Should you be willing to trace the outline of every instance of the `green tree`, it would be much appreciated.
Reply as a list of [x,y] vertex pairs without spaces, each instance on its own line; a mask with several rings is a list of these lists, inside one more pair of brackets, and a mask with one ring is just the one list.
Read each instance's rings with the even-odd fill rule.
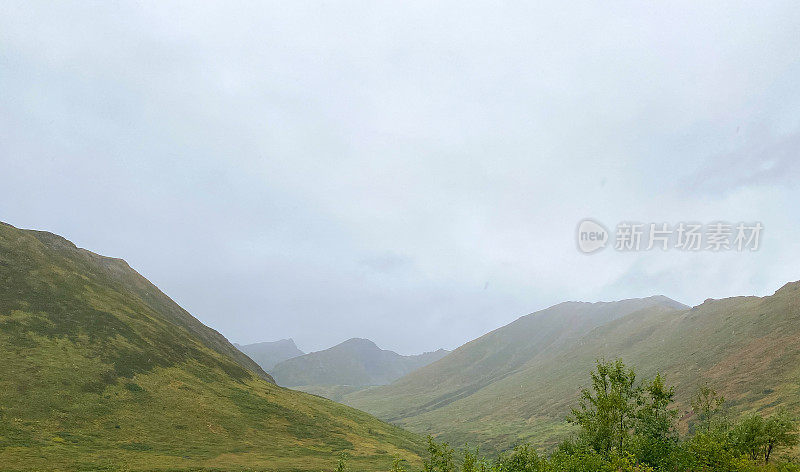
[[402,464],[402,460],[399,458],[395,458],[393,461],[392,466],[389,472],[406,472],[406,470],[403,466]]
[[427,449],[430,458],[423,461],[423,472],[455,472],[456,468],[454,460],[454,450],[445,443],[438,444],[433,439],[431,435],[427,437],[428,444]]
[[742,455],[740,450],[725,429],[720,427],[716,427],[707,431],[703,429],[692,436],[686,445],[692,460],[692,466],[685,470],[712,471],[734,471],[739,470],[739,459]]
[[547,466],[546,460],[538,455],[534,448],[528,445],[522,445],[517,447],[509,454],[503,455],[495,462],[494,472],[536,472],[545,471]]
[[624,451],[629,440],[631,430],[635,424],[638,403],[640,402],[640,388],[636,384],[636,376],[633,369],[629,369],[618,359],[613,362],[597,361],[595,370],[591,374],[591,387],[582,389],[579,407],[572,410],[569,421],[580,426],[582,438],[596,451],[607,454],[615,447],[620,452]]
[[776,415],[764,421],[763,431],[764,453],[764,458],[765,462],[769,462],[771,455],[775,448],[782,447],[791,447],[798,444],[797,426],[791,418],[787,415],[785,411],[781,411]]
[[643,392],[640,402],[635,430],[636,434],[636,456],[639,461],[658,468],[666,468],[668,464],[674,462],[679,445],[679,439],[675,426],[678,414],[677,410],[670,408],[674,398],[674,387],[667,387],[662,376],[658,373],[655,378],[643,385]]
[[336,472],[346,472],[349,470],[347,467],[348,456],[346,452],[341,452],[338,459],[337,464],[335,471]]
[[757,460],[761,457],[766,446],[765,425],[765,420],[756,414],[747,417],[734,426],[731,434],[733,440],[740,451],[748,456],[753,460]]
[[701,386],[696,396],[691,402],[691,406],[700,423],[706,432],[710,432],[712,428],[714,420],[725,401],[724,397],[717,394],[716,390],[707,384]]
[[463,459],[461,468],[461,472],[489,472],[489,465],[484,458],[481,457],[478,447],[473,451],[466,447],[463,454]]
[[461,472],[478,472],[479,468],[479,462],[478,453],[477,449],[474,453],[468,449],[464,451],[464,455],[461,468]]

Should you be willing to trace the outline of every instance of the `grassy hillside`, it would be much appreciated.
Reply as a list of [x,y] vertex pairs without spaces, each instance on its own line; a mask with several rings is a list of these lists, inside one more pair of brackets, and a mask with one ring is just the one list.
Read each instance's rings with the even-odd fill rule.
[[298,348],[292,339],[282,339],[282,340],[271,342],[263,342],[244,345],[234,344],[236,348],[243,352],[254,361],[263,369],[267,371],[271,370],[275,365],[285,360],[306,354]]
[[787,285],[770,297],[740,297],[722,300],[710,300],[692,309],[676,309],[675,303],[658,303],[618,317],[607,312],[591,327],[581,324],[580,319],[589,315],[564,313],[564,304],[553,307],[562,313],[541,318],[538,329],[546,334],[537,334],[532,328],[540,314],[530,315],[464,346],[436,364],[420,370],[390,385],[344,396],[345,401],[420,433],[433,433],[456,444],[481,444],[485,450],[502,449],[522,441],[550,444],[569,432],[563,421],[593,365],[595,359],[620,357],[639,368],[642,375],[651,376],[660,370],[677,388],[677,402],[684,412],[684,425],[689,419],[687,401],[703,381],[711,381],[728,399],[733,413],[749,410],[767,411],[781,405],[800,413],[800,282]]
[[[445,356],[449,352],[444,350],[409,356],[403,356],[392,351],[382,350],[370,340],[357,338],[353,338],[328,349],[293,358],[280,363],[270,371],[280,385],[293,387],[305,386],[309,388],[341,386],[360,387],[374,385],[384,385]],[[326,389],[320,389],[319,393],[324,393]]]
[[[441,408],[469,397],[490,385],[512,374],[532,359],[570,345],[593,329],[610,321],[647,307],[657,307],[661,309],[683,308],[684,306],[665,297],[648,297],[650,298],[596,303],[567,302],[524,316],[509,324],[491,332],[460,347],[441,360],[402,378],[388,386],[371,389],[345,396],[343,400],[392,421],[401,421]],[[481,409],[487,409],[503,401],[499,400]]]
[[5,470],[95,470],[99,468],[133,470],[180,469],[207,467],[236,470],[246,467],[269,470],[318,470],[328,466],[338,450],[348,450],[355,465],[369,471],[384,468],[396,454],[417,461],[421,446],[419,438],[361,412],[318,397],[278,387],[255,363],[235,349],[224,337],[201,324],[121,260],[103,257],[75,247],[72,243],[49,233],[19,230],[3,223],[0,228],[0,463]]

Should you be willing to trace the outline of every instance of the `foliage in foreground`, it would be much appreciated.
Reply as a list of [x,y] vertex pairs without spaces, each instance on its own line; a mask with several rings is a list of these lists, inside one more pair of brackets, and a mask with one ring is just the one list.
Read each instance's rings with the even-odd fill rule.
[[[541,454],[529,445],[523,445],[490,461],[475,450],[456,451],[445,443],[438,443],[428,436],[427,458],[423,464],[423,472],[664,472],[672,471],[769,472],[800,472],[800,464],[787,459],[775,461],[775,452],[798,445],[797,425],[784,411],[767,418],[754,414],[735,422],[728,421],[721,412],[725,401],[710,385],[702,386],[691,404],[696,420],[687,436],[681,438],[676,429],[678,414],[672,407],[674,391],[660,374],[650,380],[638,381],[635,372],[620,360],[612,362],[599,361],[591,375],[591,387],[582,390],[580,400],[568,418],[580,431],[576,437],[563,442],[549,455]],[[347,471],[346,456],[341,456],[336,471]],[[399,458],[389,472],[406,471]]]

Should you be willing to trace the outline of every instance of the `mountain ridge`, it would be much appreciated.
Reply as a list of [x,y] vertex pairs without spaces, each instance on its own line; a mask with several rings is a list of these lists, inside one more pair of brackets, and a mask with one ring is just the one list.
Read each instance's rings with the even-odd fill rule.
[[5,222],[0,222],[3,227],[19,231],[28,232],[44,245],[55,250],[62,250],[71,252],[77,256],[97,263],[106,270],[106,274],[119,284],[128,283],[134,292],[151,308],[165,310],[169,321],[189,330],[211,346],[219,353],[232,358],[243,368],[254,372],[260,377],[270,382],[274,382],[271,376],[249,358],[241,353],[225,338],[217,331],[203,324],[182,308],[158,288],[129,265],[124,259],[100,255],[89,250],[79,247],[72,242],[61,236],[47,231],[19,229]]
[[393,351],[382,349],[369,339],[355,337],[323,350],[309,353],[278,363],[271,371],[279,384],[290,387],[307,386],[327,387],[340,386],[361,387],[386,384],[405,374],[439,359],[449,352],[443,349],[405,357]]
[[340,451],[347,451],[358,469],[385,470],[396,455],[417,463],[424,448],[421,437],[382,422],[363,412],[311,395],[279,387],[251,359],[234,348],[221,334],[199,322],[121,259],[104,257],[79,248],[58,235],[15,228],[7,224],[0,225],[0,359],[0,465],[13,470],[167,470],[246,469],[311,470],[325,469]]
[[[651,377],[659,372],[665,375],[669,383],[677,386],[676,397],[684,428],[691,417],[688,401],[703,382],[709,381],[725,395],[732,412],[769,411],[779,404],[800,413],[800,343],[800,282],[789,282],[767,297],[736,297],[707,301],[694,307],[662,302],[610,316],[595,318],[604,322],[570,331],[570,317],[560,318],[561,327],[554,331],[547,324],[553,317],[523,317],[500,329],[505,341],[511,339],[507,331],[526,332],[523,328],[537,326],[549,335],[542,343],[542,337],[526,339],[541,348],[526,347],[519,350],[533,355],[521,362],[494,363],[494,370],[480,376],[484,381],[452,385],[455,377],[445,367],[461,358],[477,358],[476,366],[485,360],[477,347],[501,335],[489,333],[461,347],[435,365],[421,369],[389,385],[344,395],[343,401],[421,434],[433,434],[451,442],[477,444],[483,449],[498,451],[523,441],[532,441],[541,445],[551,445],[570,433],[570,428],[564,421],[569,409],[578,399],[578,387],[583,384],[596,359],[621,357],[625,362],[636,367],[641,376]],[[561,310],[584,306],[559,304],[548,309]]]
[[234,346],[245,354],[258,364],[263,369],[267,371],[271,370],[275,365],[285,360],[306,354],[298,348],[292,338],[274,341],[253,343],[244,345],[234,343]]

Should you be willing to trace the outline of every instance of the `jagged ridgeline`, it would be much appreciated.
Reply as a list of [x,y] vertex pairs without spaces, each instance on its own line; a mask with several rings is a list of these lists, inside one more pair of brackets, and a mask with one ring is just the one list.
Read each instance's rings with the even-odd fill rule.
[[345,450],[365,470],[387,467],[394,455],[418,459],[423,444],[417,436],[381,422],[364,413],[317,397],[277,387],[267,373],[218,333],[199,322],[122,260],[104,257],[79,248],[60,236],[0,224],[0,451],[0,463],[4,469],[34,470],[115,468],[138,469],[184,469],[200,467],[318,470],[327,466],[338,451]]

